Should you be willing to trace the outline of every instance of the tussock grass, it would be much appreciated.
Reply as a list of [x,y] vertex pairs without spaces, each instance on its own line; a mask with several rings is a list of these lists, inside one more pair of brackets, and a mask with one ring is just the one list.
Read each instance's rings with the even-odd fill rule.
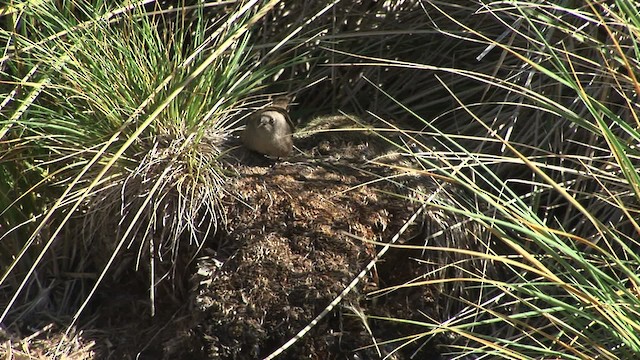
[[[206,240],[211,240],[225,219],[219,203],[226,195],[220,157],[228,150],[242,114],[266,101],[264,83],[301,59],[283,49],[279,54],[255,52],[251,46],[251,31],[279,1],[261,2],[255,1],[237,5],[191,6],[162,9],[146,1],[118,7],[113,2],[85,1],[72,4],[19,4],[12,17],[2,19],[11,25],[0,34],[5,45],[0,65],[3,73],[2,123],[3,197],[3,229],[6,253],[1,283],[16,282],[14,296],[4,301],[3,322],[17,300],[28,301],[23,292],[43,270],[56,263],[55,270],[80,274],[98,269],[98,277],[94,285],[84,289],[68,308],[78,308],[77,299],[85,299],[75,319],[107,273],[120,274],[123,266],[143,267],[149,274],[151,295],[162,279],[181,280],[175,273],[178,259],[193,256]],[[133,262],[123,261],[125,252],[133,255]]]
[[[630,3],[608,4],[587,2],[572,9],[546,2],[488,3],[467,15],[479,16],[478,22],[438,2],[424,2],[424,11],[444,35],[467,44],[479,63],[476,69],[433,63],[424,63],[352,52],[362,67],[398,68],[416,73],[435,73],[429,89],[437,87],[442,91],[438,99],[450,98],[454,105],[435,116],[403,104],[408,94],[387,92],[387,96],[424,126],[425,133],[404,132],[415,146],[396,145],[423,166],[416,171],[458,185],[465,203],[431,201],[427,205],[452,216],[460,216],[492,233],[492,241],[474,244],[464,234],[452,242],[449,237],[426,238],[423,250],[442,255],[425,280],[417,279],[402,287],[441,286],[443,297],[440,301],[450,304],[435,317],[425,315],[425,319],[384,319],[423,326],[424,332],[395,340],[399,350],[412,343],[425,343],[439,337],[446,358],[464,358],[468,356],[516,358],[632,358],[638,355],[638,282],[637,169],[637,119],[635,98],[637,63],[635,14]],[[456,84],[466,81],[479,84],[482,96],[476,100]],[[472,290],[476,298],[461,296],[454,289]],[[496,67],[489,73],[483,63]],[[466,258],[456,260],[450,253]]]

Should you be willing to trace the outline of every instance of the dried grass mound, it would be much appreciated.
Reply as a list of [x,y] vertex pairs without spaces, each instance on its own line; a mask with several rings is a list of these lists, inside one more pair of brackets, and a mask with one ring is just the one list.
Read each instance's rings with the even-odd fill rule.
[[[301,153],[287,162],[275,163],[248,153],[241,153],[242,164],[233,165],[239,175],[229,185],[238,196],[224,205],[229,219],[223,240],[204,249],[209,254],[198,259],[194,277],[193,321],[189,329],[181,332],[183,338],[165,346],[165,357],[186,356],[183,344],[191,344],[190,349],[202,348],[202,352],[187,355],[211,359],[235,359],[264,358],[292,337],[338,296],[378,252],[376,245],[357,238],[387,242],[421,205],[411,198],[414,194],[398,183],[380,181],[373,171],[390,173],[382,164],[374,165],[368,161],[389,151],[376,135],[342,135],[305,136],[296,143]],[[326,317],[283,356],[287,359],[311,358],[328,359],[355,352],[367,359],[393,353],[398,345],[371,346],[374,342],[411,334],[416,329],[408,326],[395,326],[371,320],[371,326],[355,313],[393,317],[421,317],[420,312],[434,314],[433,294],[425,286],[410,292],[392,292],[373,302],[364,295],[370,291],[402,283],[426,273],[425,266],[431,269],[441,266],[437,260],[430,265],[410,260],[411,256],[421,256],[418,252],[392,251],[376,271],[369,273],[341,303],[341,307]],[[399,242],[422,241],[423,224],[410,227]],[[415,344],[405,350],[407,354],[416,350],[427,358],[435,354],[433,347],[417,348]],[[444,230],[449,226],[434,219],[425,221]],[[413,176],[412,181],[427,184],[426,177]]]

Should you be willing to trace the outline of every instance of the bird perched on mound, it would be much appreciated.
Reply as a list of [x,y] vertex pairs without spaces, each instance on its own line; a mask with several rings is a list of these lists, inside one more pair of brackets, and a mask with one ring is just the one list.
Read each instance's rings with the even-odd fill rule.
[[277,157],[283,157],[291,154],[293,145],[292,136],[294,126],[287,111],[289,99],[284,99],[274,100],[273,104],[258,111],[249,117],[246,127],[241,136],[242,143],[249,149],[262,154]]

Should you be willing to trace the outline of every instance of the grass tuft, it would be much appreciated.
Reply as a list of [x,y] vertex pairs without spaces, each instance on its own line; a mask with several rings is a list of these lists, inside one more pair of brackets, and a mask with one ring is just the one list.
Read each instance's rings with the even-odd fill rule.
[[241,115],[265,101],[266,82],[301,59],[297,56],[261,54],[251,48],[252,30],[280,1],[252,2],[235,6],[185,6],[163,9],[146,1],[119,7],[110,2],[82,1],[72,5],[51,3],[20,4],[19,18],[5,19],[14,25],[0,33],[0,38],[7,45],[0,63],[3,75],[2,121],[3,179],[3,211],[16,219],[7,217],[5,238],[12,240],[10,254],[19,254],[4,264],[1,284],[21,278],[0,319],[5,319],[16,300],[21,296],[39,267],[65,262],[65,271],[80,273],[98,271],[97,280],[84,294],[83,308],[107,273],[122,274],[124,267],[144,268],[149,275],[150,294],[167,277],[177,290],[185,286],[176,266],[191,259],[207,240],[211,240],[226,218],[220,203],[226,195],[222,158],[232,145]]

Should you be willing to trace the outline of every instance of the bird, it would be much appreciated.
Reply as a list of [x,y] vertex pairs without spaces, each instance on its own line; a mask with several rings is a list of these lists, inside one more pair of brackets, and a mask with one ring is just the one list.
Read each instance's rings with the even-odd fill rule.
[[274,102],[274,105],[266,107],[257,111],[249,117],[245,128],[241,136],[241,139],[245,147],[258,153],[265,155],[279,158],[288,156],[292,153],[293,145],[292,135],[294,127],[287,110],[286,105],[282,105]]

